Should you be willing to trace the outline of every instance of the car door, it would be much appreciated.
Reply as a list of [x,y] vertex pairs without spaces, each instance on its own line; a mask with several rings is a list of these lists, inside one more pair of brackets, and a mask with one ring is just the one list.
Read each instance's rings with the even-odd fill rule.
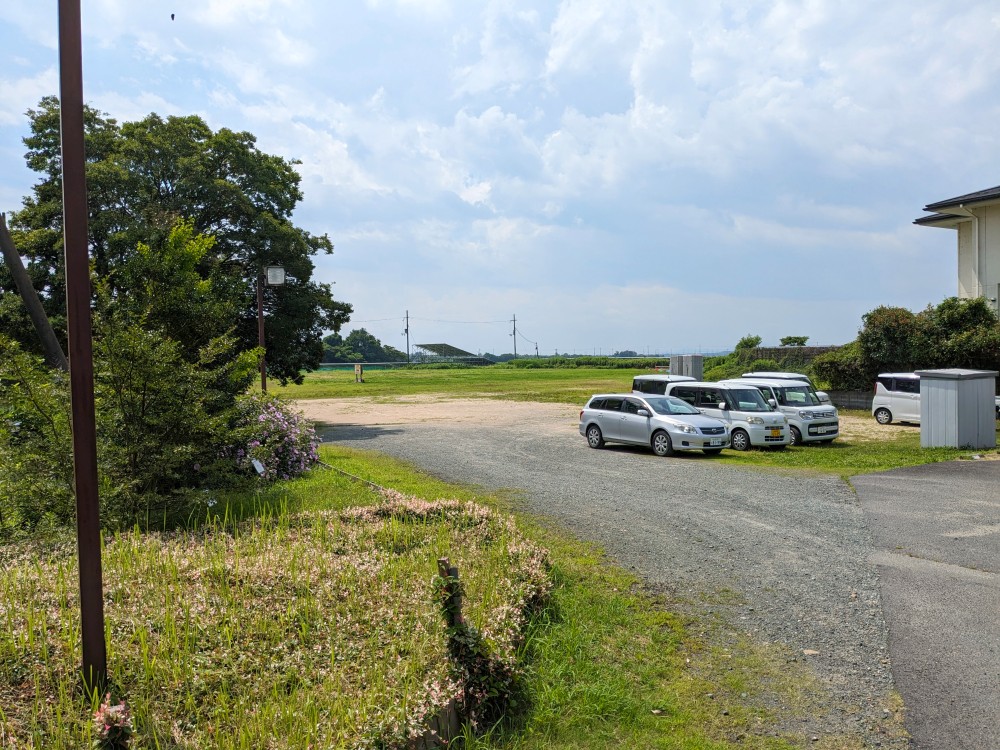
[[619,397],[614,397],[605,399],[603,408],[597,411],[595,418],[599,425],[605,440],[618,440],[620,435],[621,407],[624,399]]
[[636,399],[626,398],[623,403],[620,421],[619,439],[625,442],[640,444],[648,444],[650,439],[650,417],[637,414],[640,408],[649,411],[645,404]]
[[899,421],[920,422],[920,389],[919,378],[894,378],[894,384],[892,393],[895,409],[891,409],[895,417]]

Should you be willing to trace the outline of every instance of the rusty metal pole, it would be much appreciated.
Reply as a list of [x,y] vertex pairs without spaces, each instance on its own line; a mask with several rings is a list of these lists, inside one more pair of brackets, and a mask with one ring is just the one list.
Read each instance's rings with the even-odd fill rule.
[[80,0],[59,0],[60,110],[68,344],[70,368],[71,407],[81,604],[82,674],[87,691],[103,691],[107,681],[106,648],[104,625],[94,392],[91,322],[91,291],[88,246],[88,215],[85,172],[84,122]]
[[266,393],[267,388],[266,377],[266,355],[264,325],[263,301],[264,273],[263,269],[260,269],[257,278],[257,305],[258,327],[258,339],[259,347],[262,349],[260,363],[261,385],[262,393]]

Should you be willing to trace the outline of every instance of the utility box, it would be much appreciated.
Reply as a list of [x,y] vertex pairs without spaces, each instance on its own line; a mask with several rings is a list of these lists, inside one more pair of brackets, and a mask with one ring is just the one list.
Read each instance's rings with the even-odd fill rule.
[[996,447],[996,431],[995,400],[997,371],[974,370],[951,368],[945,369],[916,371],[920,381],[921,448],[946,447],[981,449]]
[[688,376],[700,381],[703,376],[703,355],[673,355],[670,360],[670,375]]

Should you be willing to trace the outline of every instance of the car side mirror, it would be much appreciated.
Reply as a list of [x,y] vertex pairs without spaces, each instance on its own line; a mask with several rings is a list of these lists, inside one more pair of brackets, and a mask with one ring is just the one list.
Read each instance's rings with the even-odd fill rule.
[[775,399],[774,398],[770,398],[769,400],[768,398],[768,404],[773,408],[771,409],[776,409],[777,407],[777,403]]
[[640,408],[637,412],[638,416],[644,417],[648,417],[650,416],[650,412],[644,408]]
[[726,402],[719,402],[717,408],[721,410],[727,410],[728,408]]

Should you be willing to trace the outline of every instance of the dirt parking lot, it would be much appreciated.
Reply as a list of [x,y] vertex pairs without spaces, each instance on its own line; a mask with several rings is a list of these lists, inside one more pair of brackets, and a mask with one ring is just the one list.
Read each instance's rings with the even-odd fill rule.
[[[496,426],[531,425],[545,431],[560,432],[565,428],[577,428],[580,407],[562,404],[480,399],[456,399],[441,395],[421,395],[401,398],[389,401],[367,398],[304,400],[297,404],[310,419],[332,426],[338,425],[379,426],[438,423],[461,424],[475,423]],[[855,442],[881,440],[901,433],[918,431],[919,427],[912,425],[880,425],[872,418],[840,414],[840,439]]]

